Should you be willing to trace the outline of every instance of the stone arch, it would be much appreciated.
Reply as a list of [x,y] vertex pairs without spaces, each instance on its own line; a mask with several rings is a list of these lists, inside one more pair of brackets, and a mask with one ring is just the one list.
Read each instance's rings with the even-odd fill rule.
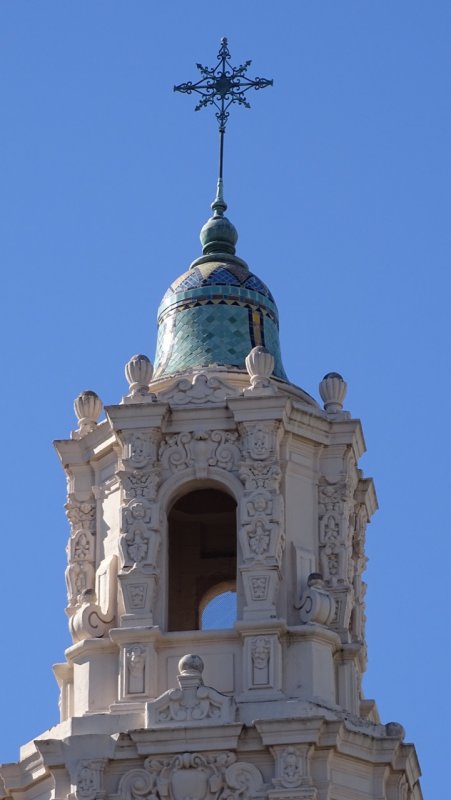
[[243,487],[236,477],[223,470],[211,468],[207,478],[198,478],[190,468],[170,477],[160,489],[160,503],[162,524],[165,592],[161,598],[164,604],[165,628],[173,631],[196,630],[200,628],[201,605],[206,596],[213,596],[218,586],[225,584],[236,589],[237,573],[237,507]]

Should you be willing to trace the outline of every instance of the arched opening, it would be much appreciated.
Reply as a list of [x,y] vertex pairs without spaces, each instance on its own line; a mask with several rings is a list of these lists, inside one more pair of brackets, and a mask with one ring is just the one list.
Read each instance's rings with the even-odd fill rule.
[[223,592],[236,590],[237,535],[236,528],[236,502],[230,495],[217,489],[208,488],[192,491],[180,498],[174,505],[168,515],[169,563],[168,631],[198,630],[201,626],[201,615],[207,602]]
[[222,629],[232,628],[237,618],[237,606],[236,581],[228,583],[221,583],[209,590],[201,601],[199,609],[199,626],[201,630]]

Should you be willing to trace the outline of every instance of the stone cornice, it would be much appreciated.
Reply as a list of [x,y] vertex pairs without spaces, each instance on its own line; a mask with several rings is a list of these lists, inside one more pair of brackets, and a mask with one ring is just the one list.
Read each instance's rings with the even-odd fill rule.
[[228,398],[227,404],[237,422],[276,420],[282,420],[287,426],[292,404],[292,400],[285,395],[277,394],[276,395],[252,397],[248,395],[244,397]]
[[86,657],[100,653],[112,653],[116,652],[116,645],[108,639],[95,638],[97,639],[86,639],[75,644],[66,649],[65,654],[69,662],[77,663],[80,660]]
[[255,726],[258,731],[265,746],[284,744],[318,743],[322,728],[325,722],[323,717],[320,716],[307,719],[302,719],[302,727],[299,718],[283,719],[259,719],[255,720]]
[[332,647],[332,653],[339,651],[342,645],[339,635],[331,629],[321,625],[313,623],[307,623],[302,625],[288,627],[287,632],[292,640],[299,639],[306,639],[314,641],[319,641]]
[[143,428],[161,428],[165,419],[169,412],[169,403],[150,402],[133,405],[113,405],[105,407],[105,412],[108,420],[113,430],[131,430]]
[[214,726],[208,726],[208,733],[204,727],[189,726],[176,728],[159,726],[153,729],[143,729],[129,732],[131,740],[135,743],[139,755],[146,755],[170,753],[191,752],[211,750],[236,750],[243,725],[242,723],[231,723]]

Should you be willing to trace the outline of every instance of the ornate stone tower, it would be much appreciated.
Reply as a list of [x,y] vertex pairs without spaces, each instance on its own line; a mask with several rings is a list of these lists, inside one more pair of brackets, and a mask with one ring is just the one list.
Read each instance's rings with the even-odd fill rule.
[[[171,285],[160,304],[156,367],[143,355],[134,356],[125,367],[130,390],[118,405],[107,405],[101,422],[102,403],[94,392],[83,392],[74,403],[79,426],[69,439],[55,442],[68,479],[67,513],[71,527],[67,551],[68,618],[73,642],[54,669],[60,689],[60,723],[23,748],[19,763],[1,766],[0,797],[17,800],[250,800],[421,800],[414,746],[404,743],[401,724],[380,722],[375,703],[362,697],[361,679],[366,663],[364,596],[365,527],[377,505],[373,484],[357,467],[365,446],[360,422],[342,409],[347,385],[338,373],[327,374],[319,386],[324,407],[286,378],[280,354],[277,309],[270,291],[235,253],[236,231],[226,217],[221,181],[211,217],[202,230],[203,255]],[[206,622],[209,606],[223,596],[236,617],[231,627],[214,629]]]

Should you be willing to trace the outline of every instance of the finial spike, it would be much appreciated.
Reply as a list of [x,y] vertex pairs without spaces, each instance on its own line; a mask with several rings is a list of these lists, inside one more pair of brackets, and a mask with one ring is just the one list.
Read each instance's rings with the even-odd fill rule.
[[224,199],[223,192],[223,179],[218,177],[217,185],[216,196],[214,200],[211,205],[215,218],[222,217],[224,216],[224,213],[227,209],[227,204]]

